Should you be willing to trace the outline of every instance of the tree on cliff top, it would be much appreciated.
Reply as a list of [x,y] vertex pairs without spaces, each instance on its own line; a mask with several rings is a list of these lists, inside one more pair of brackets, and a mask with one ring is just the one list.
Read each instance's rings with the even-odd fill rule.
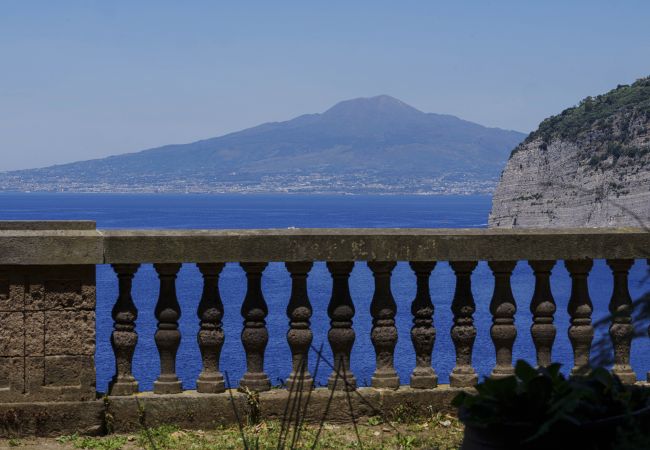
[[614,89],[605,94],[594,97],[587,97],[576,106],[567,109],[558,115],[552,116],[544,120],[536,131],[530,134],[526,142],[540,138],[547,142],[553,138],[570,139],[576,139],[579,134],[596,126],[606,128],[612,125],[611,118],[616,115],[627,114],[637,115],[641,114],[650,120],[650,76],[638,80],[631,85],[619,85]]

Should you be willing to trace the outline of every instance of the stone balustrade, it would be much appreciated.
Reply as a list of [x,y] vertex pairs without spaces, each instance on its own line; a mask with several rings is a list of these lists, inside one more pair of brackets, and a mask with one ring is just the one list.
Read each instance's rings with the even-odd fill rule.
[[[260,398],[269,415],[280,415],[286,391],[314,391],[315,400],[334,390],[339,397],[359,390],[382,406],[408,401],[446,405],[457,389],[471,388],[479,379],[471,360],[477,332],[473,317],[476,308],[470,278],[479,261],[486,261],[495,279],[489,310],[493,318],[490,333],[497,360],[490,376],[497,378],[513,374],[513,346],[518,336],[514,317],[518,306],[511,289],[511,275],[517,261],[526,260],[534,272],[534,293],[530,300],[531,332],[539,365],[549,365],[557,328],[553,323],[557,308],[551,290],[551,270],[561,259],[571,276],[568,335],[574,352],[573,374],[589,371],[589,359],[594,333],[588,279],[593,259],[605,259],[613,275],[613,289],[609,310],[613,317],[610,332],[615,354],[614,372],[627,384],[638,381],[629,361],[633,330],[628,275],[634,260],[650,258],[650,232],[638,229],[489,230],[485,229],[308,229],[252,230],[96,230],[93,222],[0,222],[0,416],[5,422],[0,434],[50,433],[68,429],[99,430],[111,416],[111,428],[132,429],[143,406],[133,407],[134,401],[147,403],[156,421],[188,420],[183,414],[221,411],[221,418],[231,421],[228,401],[242,402],[239,393],[229,398],[219,355],[226,338],[222,325],[224,308],[219,289],[219,276],[225,264],[238,263],[246,276],[246,294],[241,304],[242,330],[240,338],[245,351],[246,371],[238,384],[252,391],[268,392],[272,385],[265,371],[265,358],[291,358],[292,368],[285,387]],[[137,309],[131,294],[134,276],[142,264],[153,264],[161,286],[154,313],[158,323],[154,338],[160,360],[160,372],[151,393],[139,393],[139,384],[132,372],[134,352],[138,342]],[[199,346],[203,367],[196,381],[196,391],[186,392],[176,374],[180,309],[175,280],[183,262],[197,264],[204,284],[197,312]],[[104,403],[95,394],[95,269],[98,264],[112,264],[119,293],[112,311],[114,326],[111,339],[116,368]],[[312,310],[306,281],[314,262],[325,261],[331,277],[332,292],[327,311],[331,323],[327,336],[334,362],[326,388],[316,388],[306,363],[314,337],[310,325]],[[377,360],[370,388],[359,388],[349,360],[356,338],[353,322],[358,311],[350,294],[349,276],[358,262],[367,264],[375,280],[371,304],[372,328],[368,329]],[[415,363],[408,386],[401,386],[393,361],[398,335],[395,320],[397,305],[391,290],[391,275],[397,261],[409,262],[417,284],[411,307],[413,318],[411,334]],[[283,262],[292,286],[286,309],[289,327],[286,337],[291,355],[266,355],[268,309],[260,284],[269,262]],[[429,279],[439,261],[448,261],[456,279],[451,307],[454,319],[450,330],[436,330]],[[456,362],[449,376],[449,386],[440,385],[431,361],[436,334],[451,332]],[[359,403],[360,414],[368,408]],[[197,427],[206,423],[196,418]]]

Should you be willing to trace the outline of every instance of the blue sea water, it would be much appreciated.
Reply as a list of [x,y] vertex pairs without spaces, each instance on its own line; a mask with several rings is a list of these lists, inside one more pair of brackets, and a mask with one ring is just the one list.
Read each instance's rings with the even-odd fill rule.
[[[0,220],[81,219],[96,220],[98,228],[216,228],[357,227],[444,227],[485,227],[491,200],[488,196],[377,196],[287,195],[209,195],[27,194],[0,194]],[[286,340],[288,324],[285,312],[290,290],[290,278],[282,263],[271,263],[264,273],[263,291],[270,310],[267,319],[270,338],[266,353],[266,370],[275,385],[286,378],[290,370],[290,353]],[[139,339],[134,358],[134,373],[143,390],[150,390],[159,372],[159,360],[153,337],[156,327],[154,309],[158,293],[157,277],[151,265],[143,265],[135,276],[133,295],[139,313],[137,324]],[[202,366],[196,338],[198,323],[196,311],[202,288],[200,272],[193,264],[184,264],[179,275],[177,287],[182,313],[180,324],[182,339],[178,354],[177,372],[186,389],[192,389]],[[227,265],[221,276],[220,288],[225,307],[224,326],[226,339],[221,358],[221,368],[235,384],[245,371],[244,353],[240,339],[242,320],[239,310],[247,288],[241,267],[233,263]],[[354,323],[356,336],[351,365],[360,385],[368,384],[374,369],[374,352],[370,339],[371,319],[369,310],[373,287],[372,275],[364,263],[357,263],[350,279],[351,292],[356,308]],[[431,278],[437,333],[432,363],[444,384],[454,364],[454,348],[449,334],[452,318],[450,307],[454,286],[454,275],[446,262],[439,262]],[[97,389],[104,392],[114,371],[114,360],[110,342],[112,326],[111,309],[117,296],[117,282],[110,266],[99,266],[97,274]],[[394,272],[392,288],[398,306],[397,323],[399,338],[395,355],[395,364],[404,385],[415,363],[410,336],[411,323],[410,303],[415,293],[415,278],[406,262],[399,262]],[[493,285],[491,273],[485,262],[480,262],[472,277],[476,306],[475,321],[478,333],[474,349],[474,366],[481,375],[487,375],[495,363],[494,349],[489,333],[491,322],[489,306]],[[535,362],[534,348],[529,331],[532,319],[529,309],[533,288],[533,273],[526,262],[519,262],[511,279],[518,310],[515,319],[518,333],[513,358]],[[323,345],[325,357],[330,357],[327,336],[329,321],[326,311],[331,289],[331,281],[324,263],[317,261],[310,275],[308,285],[314,312],[312,319],[315,347]],[[556,323],[558,332],[552,357],[569,368],[572,361],[571,347],[567,336],[568,316],[566,309],[570,292],[570,280],[562,262],[558,262],[553,272],[552,287],[557,304]],[[612,288],[611,275],[604,261],[596,261],[589,282],[594,309],[594,321],[606,316]],[[648,339],[638,339],[633,343],[632,366],[643,379],[650,368],[650,343]],[[649,288],[644,282],[647,271],[645,261],[637,261],[631,272],[630,288],[633,299]],[[321,363],[316,382],[325,383],[328,373]],[[607,327],[596,329],[596,339],[607,333]],[[309,366],[313,373],[316,358],[312,356]]]

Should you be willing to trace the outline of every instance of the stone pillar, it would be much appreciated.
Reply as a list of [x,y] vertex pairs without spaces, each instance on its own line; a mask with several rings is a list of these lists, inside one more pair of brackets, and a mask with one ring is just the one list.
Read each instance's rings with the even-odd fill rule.
[[628,277],[629,271],[634,262],[633,260],[625,259],[611,259],[606,261],[612,271],[614,282],[612,296],[610,301],[609,310],[612,316],[612,323],[609,330],[613,345],[614,353],[614,365],[611,371],[625,383],[632,384],[636,382],[636,375],[630,365],[630,360],[631,344],[634,331],[631,314],[632,312],[632,300],[629,292],[628,283]]
[[588,275],[593,265],[593,261],[589,259],[583,260],[569,260],[565,261],[565,265],[572,279],[572,283],[571,294],[567,309],[570,316],[569,338],[573,347],[574,359],[574,366],[571,371],[571,375],[584,375],[590,371],[589,361],[591,346],[594,335],[594,331],[591,320],[592,309],[593,309],[588,289]]
[[310,319],[312,315],[312,307],[308,296],[307,285],[308,274],[313,266],[313,262],[286,262],[286,268],[291,273],[292,286],[290,299],[286,311],[289,322],[289,329],[287,333],[287,339],[292,355],[292,371],[287,380],[287,387],[291,390],[312,390],[314,381],[308,370],[308,356],[313,337],[310,327]]
[[95,337],[96,265],[103,262],[102,241],[93,221],[0,221],[0,403],[63,402],[96,400],[95,373]]
[[550,281],[551,271],[556,262],[552,261],[528,261],[534,272],[535,280],[535,286],[533,295],[530,305],[530,311],[533,316],[533,323],[531,326],[531,333],[534,344],[536,348],[537,360],[537,365],[541,367],[549,366],[552,361],[552,348],[556,335],[556,328],[553,323],[556,306],[552,293]]
[[471,287],[471,274],[477,265],[476,261],[454,261],[449,264],[456,274],[456,284],[454,296],[452,303],[452,311],[454,315],[451,333],[456,352],[456,364],[450,375],[450,386],[455,387],[466,387],[473,386],[478,382],[478,377],[472,365],[472,359],[473,347],[477,332],[473,320],[473,314],[475,310],[475,305]]
[[332,350],[334,361],[334,369],[328,380],[328,389],[345,390],[356,390],[356,380],[350,368],[350,355],[355,339],[355,332],[352,327],[355,310],[349,290],[349,276],[354,267],[354,262],[328,262],[327,267],[331,274],[333,281],[332,294],[328,308],[331,326],[327,336]]
[[493,273],[495,279],[494,290],[490,306],[490,311],[493,317],[493,322],[490,332],[495,347],[496,357],[496,364],[491,374],[491,378],[503,378],[514,374],[514,369],[512,365],[512,349],[517,333],[514,323],[514,317],[516,310],[516,303],[512,292],[510,280],[512,272],[516,265],[516,261],[490,261],[488,264]]
[[240,382],[240,386],[257,392],[270,390],[270,381],[264,370],[264,353],[269,339],[265,319],[268,313],[267,305],[263,296],[261,285],[262,274],[268,263],[240,263],[247,275],[247,292],[241,308],[241,314],[244,319],[244,326],[241,337],[246,354],[247,370]]
[[372,387],[398,389],[400,382],[399,378],[394,368],[394,352],[398,338],[395,318],[397,306],[393,297],[390,284],[392,271],[397,263],[389,262],[370,261],[367,266],[372,270],[375,282],[375,287],[370,309],[373,320],[373,325],[371,333],[371,338],[376,354],[376,369],[371,379]]
[[182,392],[182,385],[176,374],[176,357],[181,338],[178,328],[178,321],[181,315],[180,306],[178,302],[175,283],[177,274],[181,267],[181,263],[172,263],[170,264],[154,264],[154,268],[158,274],[160,282],[159,298],[155,310],[155,315],[158,321],[157,330],[154,337],[160,358],[160,375],[154,383],[154,393],[161,394],[174,394]]
[[197,265],[203,277],[203,291],[197,312],[200,322],[200,329],[197,336],[198,343],[202,358],[203,365],[202,370],[197,380],[197,391],[201,393],[219,393],[225,391],[225,385],[224,378],[219,368],[221,350],[224,343],[224,332],[222,328],[222,321],[224,310],[219,291],[219,275],[224,267],[224,263],[199,263]]
[[131,395],[138,392],[138,384],[132,373],[132,359],[138,339],[135,322],[137,318],[138,312],[131,295],[133,277],[138,270],[139,264],[114,264],[113,268],[118,277],[119,289],[118,298],[112,311],[112,317],[114,321],[114,329],[111,336],[111,342],[115,357],[116,372],[109,385],[109,395]]
[[95,310],[96,294],[94,265],[30,266],[4,266],[0,267],[0,403],[16,402],[66,401],[94,400],[96,396],[95,379]]
[[422,389],[431,389],[437,386],[438,378],[432,366],[432,361],[431,357],[436,335],[436,331],[433,322],[434,306],[431,300],[429,285],[429,278],[436,264],[435,262],[411,262],[410,266],[416,275],[417,288],[416,295],[411,306],[411,312],[413,316],[413,326],[411,330],[411,336],[416,358],[416,366],[411,375],[410,384],[411,388]]

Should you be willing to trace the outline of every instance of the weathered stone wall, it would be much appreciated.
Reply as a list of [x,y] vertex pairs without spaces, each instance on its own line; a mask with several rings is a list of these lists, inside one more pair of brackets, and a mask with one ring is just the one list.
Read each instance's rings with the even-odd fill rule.
[[0,266],[0,402],[91,400],[95,398],[95,367],[94,363],[95,343],[95,265],[71,265],[67,266]]

